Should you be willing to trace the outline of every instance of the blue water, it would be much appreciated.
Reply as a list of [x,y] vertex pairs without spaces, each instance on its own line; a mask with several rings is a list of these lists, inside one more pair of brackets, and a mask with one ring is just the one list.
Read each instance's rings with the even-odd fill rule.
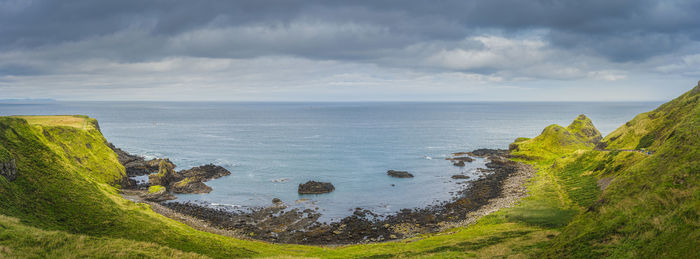
[[[534,137],[546,126],[555,123],[566,126],[580,113],[588,115],[603,134],[607,134],[637,114],[654,108],[661,103],[239,103],[147,102],[55,102],[39,104],[0,103],[0,115],[53,114],[84,114],[98,119],[103,133],[109,141],[131,153],[152,157],[169,157],[181,170],[210,162],[228,168],[233,174],[207,183],[215,190],[208,194],[179,195],[179,201],[196,200],[227,206],[253,207],[271,205],[272,198],[279,198],[292,207],[318,208],[324,215],[324,219],[336,219],[347,215],[356,207],[369,208],[381,214],[405,208],[420,207],[450,198],[452,193],[463,186],[449,176],[462,173],[473,175],[476,167],[483,166],[484,160],[478,160],[462,169],[443,159],[451,153],[482,148],[504,148],[518,136]],[[297,195],[297,185],[308,180],[329,181],[337,187],[333,193],[320,195]],[[387,169],[406,170],[414,174],[416,178],[406,179],[389,178],[386,174]]]

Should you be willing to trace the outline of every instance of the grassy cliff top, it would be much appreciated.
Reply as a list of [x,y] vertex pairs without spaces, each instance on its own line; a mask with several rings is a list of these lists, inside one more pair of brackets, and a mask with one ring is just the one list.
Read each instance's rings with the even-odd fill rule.
[[65,126],[88,130],[97,128],[96,120],[83,115],[51,115],[47,116],[43,115],[26,115],[22,116],[11,116],[9,117],[20,118],[26,120],[28,124],[32,125],[49,126]]

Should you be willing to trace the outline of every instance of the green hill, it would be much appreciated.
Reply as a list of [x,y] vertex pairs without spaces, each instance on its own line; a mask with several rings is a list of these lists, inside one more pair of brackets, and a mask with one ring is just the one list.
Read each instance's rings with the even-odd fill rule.
[[335,247],[284,245],[237,239],[199,231],[153,212],[148,205],[129,201],[120,197],[118,188],[124,176],[124,169],[100,132],[96,120],[82,116],[42,116],[0,117],[0,235],[0,257],[39,258],[54,257],[209,257],[220,258],[243,257],[431,257],[602,257],[630,257],[689,258],[700,253],[700,193],[698,189],[700,166],[700,85],[651,112],[641,114],[603,139],[586,115],[578,116],[567,128],[556,125],[547,126],[540,135],[531,139],[519,138],[510,146],[512,159],[534,165],[539,172],[527,185],[529,195],[513,207],[500,210],[484,217],[474,224],[396,242]]

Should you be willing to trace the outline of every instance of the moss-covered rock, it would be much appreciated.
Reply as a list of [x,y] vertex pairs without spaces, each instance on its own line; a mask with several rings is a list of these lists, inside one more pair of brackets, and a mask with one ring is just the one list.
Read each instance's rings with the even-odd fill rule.
[[573,134],[582,141],[591,143],[596,144],[602,139],[602,135],[593,124],[593,123],[586,115],[580,114],[567,128],[568,131]]
[[175,193],[208,193],[212,191],[212,188],[203,183],[198,177],[188,177],[176,182],[172,183],[170,186],[170,190]]
[[150,186],[147,193],[140,196],[145,200],[157,202],[160,202],[168,200],[172,200],[176,198],[176,197],[169,193],[165,187],[160,185],[154,185]]

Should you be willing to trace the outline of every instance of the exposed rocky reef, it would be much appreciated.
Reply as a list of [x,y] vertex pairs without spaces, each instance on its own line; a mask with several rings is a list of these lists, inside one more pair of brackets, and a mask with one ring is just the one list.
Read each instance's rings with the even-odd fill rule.
[[406,171],[388,170],[387,173],[389,176],[397,178],[413,178],[414,176],[414,175]]
[[299,184],[298,191],[299,194],[318,194],[327,193],[331,192],[335,190],[335,187],[329,182],[325,182],[309,181],[303,184]]
[[468,156],[464,156],[468,154],[467,152],[460,152],[458,153],[454,153],[453,152],[452,157],[448,157],[444,159],[447,160],[451,161],[454,166],[463,167],[465,166],[465,162],[466,162],[470,163],[474,161],[474,159]]
[[[211,187],[207,186],[204,182],[231,174],[226,168],[212,164],[204,165],[181,171],[174,171],[176,165],[166,158],[159,158],[148,160],[140,156],[133,155],[116,147],[110,143],[109,145],[115,152],[118,156],[118,160],[125,168],[126,172],[126,176],[121,185],[122,188],[133,189],[144,189],[155,186],[160,186],[164,187],[164,191],[170,195],[169,193],[208,193],[212,191]],[[141,176],[148,175],[149,182],[145,185],[139,185],[128,177]],[[174,198],[174,196],[166,196],[159,193],[157,195],[149,191],[149,193],[144,195],[144,199],[148,198],[153,201],[157,200],[156,196],[161,197]]]

